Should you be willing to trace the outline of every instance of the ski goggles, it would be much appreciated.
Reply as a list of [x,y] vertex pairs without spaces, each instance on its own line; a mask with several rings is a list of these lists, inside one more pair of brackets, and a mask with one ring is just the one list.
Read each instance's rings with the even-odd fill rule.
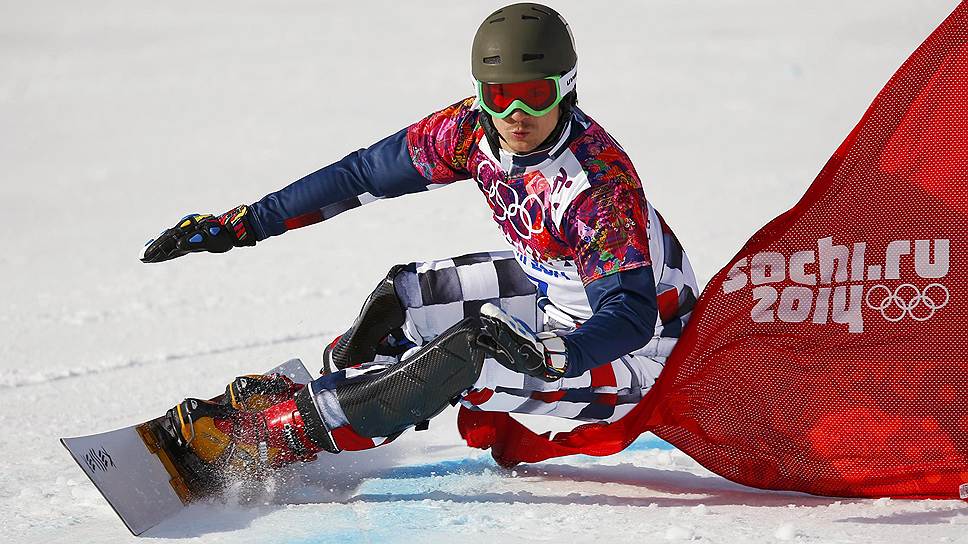
[[502,119],[519,109],[533,116],[542,116],[548,113],[561,102],[564,96],[575,89],[577,66],[564,74],[522,82],[508,83],[487,83],[476,81],[478,100],[484,110],[494,117]]

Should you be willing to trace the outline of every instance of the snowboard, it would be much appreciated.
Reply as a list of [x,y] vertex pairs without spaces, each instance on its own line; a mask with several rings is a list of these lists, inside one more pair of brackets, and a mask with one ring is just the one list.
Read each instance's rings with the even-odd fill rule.
[[[132,533],[137,536],[178,513],[190,503],[209,498],[218,491],[206,488],[196,476],[191,467],[181,463],[173,442],[166,439],[162,424],[165,416],[120,429],[92,435],[61,439],[62,444]],[[307,384],[313,379],[299,359],[292,359],[266,372],[286,375],[296,383]],[[337,456],[329,456],[326,467],[338,468],[333,464]],[[366,460],[356,457],[356,463]],[[340,458],[335,464],[344,464]],[[220,395],[211,400],[221,400]]]

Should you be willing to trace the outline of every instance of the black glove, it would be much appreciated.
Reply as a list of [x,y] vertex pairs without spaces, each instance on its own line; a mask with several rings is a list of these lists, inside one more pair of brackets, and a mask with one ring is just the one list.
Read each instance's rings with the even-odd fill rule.
[[493,304],[487,303],[482,306],[480,312],[484,334],[478,339],[485,351],[499,363],[513,371],[536,377],[549,382],[558,380],[564,376],[567,368],[567,353],[565,344],[561,337],[553,332],[534,333],[522,322],[510,316]]
[[249,210],[247,206],[241,205],[217,217],[210,215],[192,214],[184,217],[176,226],[166,230],[155,239],[149,240],[142,252],[141,261],[147,263],[163,262],[189,253],[205,251],[215,253],[225,252],[235,247],[256,245],[255,236],[251,228]]

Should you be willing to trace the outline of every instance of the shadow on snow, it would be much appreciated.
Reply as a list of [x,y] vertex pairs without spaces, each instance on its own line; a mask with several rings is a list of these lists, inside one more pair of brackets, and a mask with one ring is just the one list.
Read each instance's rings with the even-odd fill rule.
[[[263,492],[248,496],[231,494],[221,500],[191,505],[183,513],[151,530],[145,536],[160,538],[189,538],[211,533],[232,531],[248,527],[257,519],[283,509],[288,505],[312,504],[342,506],[433,500],[459,503],[589,505],[644,507],[676,507],[734,505],[758,507],[797,506],[814,507],[855,501],[789,492],[759,490],[734,483],[714,475],[699,475],[685,471],[636,466],[629,463],[606,465],[586,461],[594,458],[583,457],[580,465],[545,463],[517,467],[513,473],[500,467],[487,455],[447,460],[417,465],[395,466],[387,456],[369,458],[375,463],[367,467],[349,463],[350,470],[336,472],[330,462],[317,462],[296,472],[280,473]],[[597,487],[594,493],[540,494],[527,491],[479,492],[480,477],[499,479],[526,478],[530,481],[618,484],[637,488],[646,493],[622,494],[620,490],[604,494]],[[864,523],[916,523],[931,522],[926,518],[951,517],[950,512],[922,512],[894,515],[883,518],[850,518],[842,521]],[[459,477],[475,477],[472,492],[462,493]],[[409,482],[439,478],[416,486]]]

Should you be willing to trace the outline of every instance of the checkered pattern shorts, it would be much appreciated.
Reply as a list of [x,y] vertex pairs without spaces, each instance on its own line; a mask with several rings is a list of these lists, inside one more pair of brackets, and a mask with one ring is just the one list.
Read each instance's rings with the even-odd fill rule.
[[[465,317],[478,315],[480,307],[487,302],[497,305],[535,330],[560,329],[560,324],[548,319],[538,307],[536,289],[517,263],[512,251],[477,253],[449,259],[407,265],[395,278],[397,293],[407,312],[403,331],[418,346],[430,341]],[[512,371],[490,358],[485,359],[481,375],[473,387],[462,395],[460,402],[470,410],[509,412],[547,415],[583,421],[612,422],[628,413],[651,388],[663,367],[663,363],[637,351],[605,364],[577,377],[548,382]],[[398,434],[388,437],[366,437],[358,435],[350,426],[335,394],[337,386],[372,372],[382,371],[396,362],[394,358],[379,355],[375,361],[325,375],[311,384],[316,405],[340,448],[346,450],[370,449],[393,440]]]
[[[406,310],[404,333],[418,345],[429,341],[465,317],[476,316],[484,303],[492,302],[536,331],[551,329],[538,305],[536,288],[518,264],[511,251],[477,253],[449,259],[409,264],[396,278],[397,291]],[[644,355],[632,353],[577,377],[548,382],[509,370],[492,359],[485,359],[482,373],[475,385],[460,401],[471,410],[497,411],[548,415],[585,421],[613,421],[628,413],[649,390],[663,368],[662,363]]]

